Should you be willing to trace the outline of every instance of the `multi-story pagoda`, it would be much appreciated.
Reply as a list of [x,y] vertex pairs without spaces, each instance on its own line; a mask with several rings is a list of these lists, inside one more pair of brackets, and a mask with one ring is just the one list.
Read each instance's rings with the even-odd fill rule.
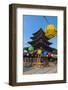
[[49,46],[49,45],[53,44],[47,40],[49,40],[45,35],[44,31],[43,31],[41,27],[36,33],[33,33],[33,37],[31,37],[32,41],[28,42],[29,44],[33,46],[35,50],[39,49],[40,48],[45,50],[49,52],[52,52],[54,49]]
[[[49,46],[53,43],[50,42],[48,40],[50,40],[45,35],[44,31],[42,30],[42,28],[40,28],[37,32],[33,33],[33,37],[30,38],[33,40],[28,42],[32,46],[34,47],[34,52],[41,48],[42,49],[42,51],[46,51],[46,52],[53,52],[53,53],[56,53],[57,51],[57,50]],[[27,57],[27,60],[25,59],[24,60],[28,61],[27,63],[30,64],[31,63],[32,65],[41,66],[42,65],[43,66],[44,63],[40,61],[45,61],[43,60],[43,55],[42,58],[41,57],[31,57],[29,56],[29,57]],[[46,64],[48,64],[48,60]],[[25,58],[25,55],[24,55]],[[31,58],[33,58],[31,59]],[[28,49],[28,48],[27,48]],[[30,59],[29,58],[30,58]],[[30,61],[30,62],[29,61]],[[28,62],[29,62],[29,63]],[[26,65],[26,64],[25,64]]]

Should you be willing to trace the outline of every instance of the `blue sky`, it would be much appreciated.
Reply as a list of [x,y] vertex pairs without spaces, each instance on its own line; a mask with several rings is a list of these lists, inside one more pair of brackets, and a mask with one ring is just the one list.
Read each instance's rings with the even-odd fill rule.
[[[57,29],[57,16],[44,16],[46,17],[41,16],[37,16],[33,15],[35,16],[31,15],[24,15],[23,18],[23,24],[24,26],[23,31],[24,39],[23,44],[24,42],[24,47],[28,47],[30,45],[26,42],[31,41],[30,37],[32,37],[32,34],[36,32],[41,28],[43,29],[44,32],[44,30],[49,23],[51,23],[55,25]],[[49,41],[53,43],[51,46],[51,47],[56,48],[57,48],[57,37],[55,37],[49,40]]]

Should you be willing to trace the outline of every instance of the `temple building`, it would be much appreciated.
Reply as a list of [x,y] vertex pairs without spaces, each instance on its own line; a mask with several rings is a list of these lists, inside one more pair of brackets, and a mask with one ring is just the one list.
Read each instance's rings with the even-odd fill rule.
[[35,50],[39,49],[40,48],[45,50],[49,52],[52,52],[54,49],[49,46],[52,44],[52,43],[47,40],[49,40],[45,35],[44,31],[43,31],[41,27],[36,33],[33,33],[33,37],[30,38],[33,40],[28,42],[28,43],[33,46]]
[[[53,43],[49,42],[49,39],[46,37],[44,32],[42,28],[40,28],[37,32],[33,33],[33,37],[30,37],[32,40],[28,42],[30,45],[34,47],[34,51],[33,54],[39,49],[43,50],[42,51],[43,53],[44,51],[53,53],[57,54],[57,50],[54,48],[53,48],[49,46]],[[42,66],[41,65],[43,66],[43,60],[44,62],[43,57],[42,55],[42,57],[38,57],[33,59],[34,60],[30,59],[30,60],[27,59],[26,61],[30,61],[32,65]],[[48,64],[48,60],[47,63],[44,64]],[[26,57],[28,58],[28,56]],[[28,49],[28,48],[27,47],[27,49]],[[25,55],[24,54],[24,56],[25,56]],[[31,61],[32,60],[32,63]]]

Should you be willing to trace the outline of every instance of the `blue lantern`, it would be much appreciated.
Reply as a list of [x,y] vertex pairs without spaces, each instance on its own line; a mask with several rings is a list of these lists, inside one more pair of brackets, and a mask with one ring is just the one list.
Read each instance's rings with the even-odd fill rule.
[[43,53],[43,56],[46,56],[47,54],[47,52],[45,50]]

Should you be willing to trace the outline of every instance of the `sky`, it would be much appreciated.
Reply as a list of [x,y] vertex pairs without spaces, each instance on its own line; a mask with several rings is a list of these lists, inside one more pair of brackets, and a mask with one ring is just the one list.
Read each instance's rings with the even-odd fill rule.
[[[42,17],[44,16],[30,15],[23,15],[23,36],[24,40],[23,41],[24,47],[28,47],[30,45],[26,42],[31,41],[30,37],[34,36],[32,34],[36,32],[41,28],[43,29],[43,32],[49,23],[50,25],[50,23],[55,25],[57,29],[57,16],[48,16]],[[56,48],[57,48],[57,37],[55,37],[49,40],[49,41],[53,43],[51,46],[51,47]]]

